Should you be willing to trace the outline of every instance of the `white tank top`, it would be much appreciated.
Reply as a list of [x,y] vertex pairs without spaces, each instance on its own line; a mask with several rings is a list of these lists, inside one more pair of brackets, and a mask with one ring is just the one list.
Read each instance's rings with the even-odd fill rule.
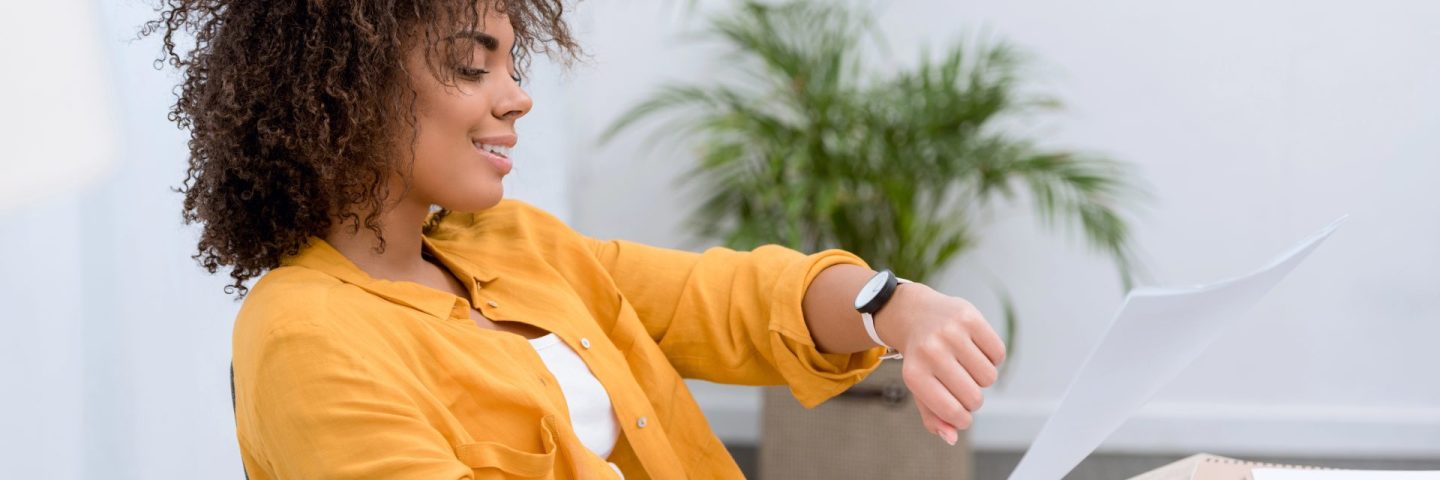
[[[609,456],[617,443],[619,432],[618,422],[613,411],[613,406],[606,391],[578,354],[553,333],[529,340],[550,372],[556,379],[564,395],[575,432],[584,445],[602,459]],[[611,467],[620,473],[618,468],[611,462]]]

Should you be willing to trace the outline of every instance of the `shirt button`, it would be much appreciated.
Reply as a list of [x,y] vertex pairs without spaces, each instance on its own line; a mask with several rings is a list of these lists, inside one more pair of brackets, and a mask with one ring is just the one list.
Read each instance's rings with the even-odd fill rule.
[[637,422],[637,426],[640,428],[645,428],[647,425],[647,418],[643,416],[638,418]]
[[488,301],[487,300],[487,305],[492,308],[498,308],[498,303],[492,300]]
[[581,338],[580,341],[581,346],[585,349],[589,349],[591,346],[591,344],[588,338]]

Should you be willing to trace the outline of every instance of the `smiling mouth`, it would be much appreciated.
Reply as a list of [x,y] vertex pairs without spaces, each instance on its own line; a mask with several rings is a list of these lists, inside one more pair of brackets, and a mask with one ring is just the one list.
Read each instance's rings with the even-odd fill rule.
[[509,158],[510,152],[512,147],[501,145],[472,142],[476,149],[496,155],[503,158]]
[[504,136],[472,139],[472,143],[477,152],[483,157],[487,159],[502,176],[508,174],[513,167],[513,163],[509,156],[515,143],[515,136]]

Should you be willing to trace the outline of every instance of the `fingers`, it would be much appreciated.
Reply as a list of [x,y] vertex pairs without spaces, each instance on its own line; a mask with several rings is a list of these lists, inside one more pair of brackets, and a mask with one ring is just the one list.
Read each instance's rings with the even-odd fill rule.
[[922,417],[922,423],[928,431],[939,436],[949,444],[953,446],[958,439],[958,433],[956,428],[943,420],[936,414],[917,399],[915,403]]
[[992,366],[997,366],[1003,362],[1006,356],[1005,346],[1003,341],[982,315],[971,306],[968,318],[971,328],[967,328],[974,343],[987,358]]
[[957,362],[953,360],[936,366],[935,376],[944,385],[951,395],[961,403],[967,411],[973,413],[981,407],[984,399],[981,387],[969,372]]
[[975,384],[982,388],[992,386],[998,379],[998,369],[975,342],[972,338],[956,338],[951,340],[952,346],[955,350],[955,355],[960,364]]
[[958,429],[968,429],[974,419],[970,412],[944,384],[931,372],[927,369],[918,366],[914,368],[902,368],[902,377],[909,387],[917,402],[934,414],[940,420]]

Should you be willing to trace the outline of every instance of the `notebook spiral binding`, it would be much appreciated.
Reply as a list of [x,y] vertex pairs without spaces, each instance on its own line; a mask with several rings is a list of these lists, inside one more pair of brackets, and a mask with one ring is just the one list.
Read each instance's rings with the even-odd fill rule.
[[[1203,458],[1202,462],[1215,463],[1247,467],[1252,470],[1256,468],[1275,468],[1295,470],[1334,470],[1333,468],[1305,465],[1282,464],[1276,463],[1250,461],[1226,457],[1214,456]],[[1253,472],[1245,472],[1244,480],[1254,480]]]

